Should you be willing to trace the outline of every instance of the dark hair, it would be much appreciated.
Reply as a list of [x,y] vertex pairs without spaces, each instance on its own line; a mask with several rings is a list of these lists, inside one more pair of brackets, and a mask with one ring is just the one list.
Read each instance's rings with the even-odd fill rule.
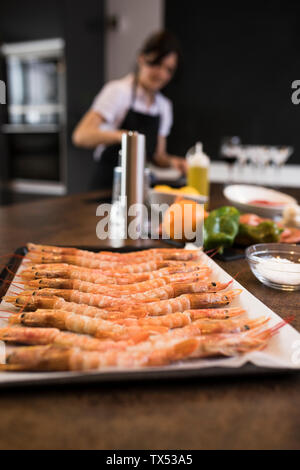
[[140,51],[140,54],[148,55],[151,54],[155,54],[153,59],[148,63],[151,65],[159,65],[163,59],[167,56],[172,53],[176,53],[180,62],[181,56],[182,58],[182,53],[180,44],[174,34],[168,31],[164,30],[165,31],[160,31],[152,35],[145,42]]

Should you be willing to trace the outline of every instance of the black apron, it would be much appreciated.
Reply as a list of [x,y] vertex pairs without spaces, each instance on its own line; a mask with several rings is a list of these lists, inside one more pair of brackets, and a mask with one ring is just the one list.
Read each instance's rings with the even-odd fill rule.
[[[133,107],[136,96],[136,89],[134,86],[131,106],[123,121],[119,127],[120,130],[135,131],[145,135],[146,137],[146,153],[147,161],[152,161],[157,147],[160,122],[160,115],[151,115],[134,111]],[[121,149],[121,144],[109,146],[104,150],[98,163],[97,169],[93,179],[93,189],[112,188],[114,168],[119,165],[119,153]]]

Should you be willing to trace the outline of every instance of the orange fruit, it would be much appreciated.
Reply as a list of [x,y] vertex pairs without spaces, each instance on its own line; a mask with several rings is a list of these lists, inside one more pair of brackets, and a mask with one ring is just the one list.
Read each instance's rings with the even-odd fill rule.
[[182,199],[176,202],[166,211],[163,222],[163,232],[169,236],[172,240],[190,242],[194,240],[196,236],[196,229],[199,228],[199,224],[203,224],[203,222],[205,215],[204,207],[194,201]]

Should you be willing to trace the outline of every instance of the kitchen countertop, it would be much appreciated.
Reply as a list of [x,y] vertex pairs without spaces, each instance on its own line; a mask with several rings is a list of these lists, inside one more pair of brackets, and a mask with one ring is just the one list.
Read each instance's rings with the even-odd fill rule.
[[[93,385],[0,391],[0,449],[101,449],[105,450],[124,449],[182,449],[300,449],[300,375],[282,376],[270,377],[248,377],[178,381],[140,383]],[[96,237],[96,225],[99,220],[96,216],[97,199],[101,199],[105,194],[93,193],[0,208],[0,257],[14,252],[16,248],[30,241],[43,244],[83,245],[104,246]],[[241,271],[238,281],[281,316],[296,315],[294,325],[300,332],[300,310],[299,293],[285,293],[268,288],[258,283],[248,269],[245,261],[220,263],[232,276]],[[216,207],[225,202],[222,198],[221,185],[212,185],[212,207]],[[300,189],[290,189],[286,191],[300,200]],[[5,265],[5,258],[1,258],[1,263]]]

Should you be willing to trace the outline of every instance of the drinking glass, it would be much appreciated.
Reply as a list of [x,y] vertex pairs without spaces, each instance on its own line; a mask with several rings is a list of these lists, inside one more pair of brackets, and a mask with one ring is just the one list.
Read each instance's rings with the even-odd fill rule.
[[280,186],[281,186],[282,182],[282,170],[284,166],[294,151],[294,147],[272,147],[270,151],[271,155],[270,158],[271,164],[272,164],[275,171],[274,180],[274,184]]
[[241,147],[241,139],[236,136],[232,137],[229,137],[222,139],[220,153],[220,159],[227,163],[227,179],[226,184],[228,185],[234,182],[234,168],[235,164],[238,160],[239,156],[239,152]]

